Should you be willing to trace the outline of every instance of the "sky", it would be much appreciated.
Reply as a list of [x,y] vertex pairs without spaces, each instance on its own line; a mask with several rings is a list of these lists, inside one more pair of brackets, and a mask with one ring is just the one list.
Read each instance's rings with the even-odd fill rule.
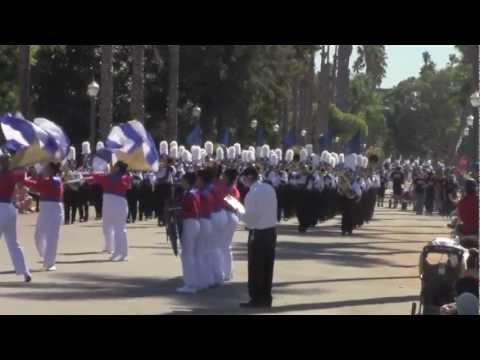
[[[400,82],[410,77],[418,75],[423,63],[422,53],[428,51],[431,55],[433,62],[437,64],[437,68],[442,68],[448,63],[450,54],[457,53],[453,45],[386,45],[387,58],[387,74],[382,84],[382,88],[390,88],[397,85]],[[355,48],[352,57],[352,65],[357,56]]]

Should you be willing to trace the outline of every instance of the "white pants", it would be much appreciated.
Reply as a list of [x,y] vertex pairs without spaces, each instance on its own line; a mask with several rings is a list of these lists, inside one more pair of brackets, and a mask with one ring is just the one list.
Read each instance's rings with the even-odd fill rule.
[[110,252],[113,251],[113,258],[118,256],[127,257],[128,255],[128,244],[126,232],[126,224],[128,213],[128,205],[126,199],[122,197],[110,194],[103,194],[103,208],[102,212],[103,220],[103,230],[105,242],[105,249]]
[[211,262],[212,264],[212,254],[210,250],[212,247],[211,243],[212,227],[211,220],[203,218],[199,220],[200,226],[200,232],[198,238],[198,245],[195,249],[195,255],[197,262],[197,270],[199,285],[199,289],[205,289],[210,287],[214,285],[215,283],[214,275],[212,269]]
[[214,274],[215,284],[219,284],[223,282],[225,278],[224,249],[225,238],[224,240],[225,232],[225,227],[227,224],[227,216],[226,211],[222,210],[212,214],[212,233],[211,240],[212,262],[212,270]]
[[225,241],[223,245],[224,266],[225,280],[231,280],[233,277],[233,260],[232,245],[234,234],[238,226],[239,220],[236,214],[231,212],[227,212],[227,223],[225,227],[225,232],[224,239]]
[[17,275],[24,275],[29,273],[26,263],[22,248],[20,246],[17,240],[16,226],[17,214],[15,207],[11,204],[4,203],[0,203],[0,238],[4,235],[7,246],[14,269]]
[[47,268],[55,265],[57,253],[60,226],[64,223],[64,207],[62,202],[56,202],[40,201],[40,211],[37,220],[35,235],[35,242],[38,253],[43,258],[44,266]]
[[182,235],[181,242],[181,256],[183,275],[185,286],[186,286],[192,289],[198,289],[202,287],[197,275],[197,263],[195,255],[195,248],[197,245],[197,240],[200,233],[200,221],[193,219],[187,219],[183,221]]

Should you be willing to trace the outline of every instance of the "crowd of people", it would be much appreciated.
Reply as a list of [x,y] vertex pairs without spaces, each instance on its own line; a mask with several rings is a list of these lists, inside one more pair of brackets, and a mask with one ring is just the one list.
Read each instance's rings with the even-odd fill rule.
[[[91,207],[95,209],[95,219],[103,222],[104,247],[102,251],[109,253],[111,261],[128,261],[127,223],[155,220],[159,226],[167,226],[169,211],[176,209],[180,236],[182,269],[184,284],[178,291],[185,293],[194,293],[218,286],[233,278],[233,260],[231,247],[234,234],[242,216],[225,201],[227,195],[244,203],[250,187],[243,173],[248,169],[256,169],[258,181],[274,189],[277,222],[297,217],[299,233],[305,233],[320,223],[341,215],[341,234],[345,236],[372,220],[376,206],[383,207],[389,182],[393,185],[392,207],[397,207],[403,203],[414,202],[414,209],[418,215],[437,213],[446,216],[457,210],[459,232],[472,235],[478,231],[478,196],[476,182],[440,164],[387,160],[381,163],[376,155],[368,157],[358,154],[338,154],[325,151],[317,155],[309,144],[296,155],[293,150],[270,149],[268,145],[257,148],[242,149],[240,144],[214,149],[213,143],[207,142],[204,147],[192,146],[189,150],[175,143],[162,142],[159,148],[161,165],[158,172],[129,170],[126,163],[119,161],[111,168],[97,169],[88,143],[82,144],[82,153],[78,160],[73,146],[64,164],[50,163],[26,169],[13,171],[9,167],[9,155],[5,152],[1,155],[0,176],[0,211],[2,215],[1,231],[5,236],[16,273],[25,277],[25,281],[31,281],[31,276],[16,237],[14,203],[20,213],[31,212],[35,206],[39,212],[35,234],[35,245],[47,271],[55,271],[60,225],[73,225],[76,221],[85,222],[92,220]],[[100,141],[97,145],[97,150],[104,146]]]

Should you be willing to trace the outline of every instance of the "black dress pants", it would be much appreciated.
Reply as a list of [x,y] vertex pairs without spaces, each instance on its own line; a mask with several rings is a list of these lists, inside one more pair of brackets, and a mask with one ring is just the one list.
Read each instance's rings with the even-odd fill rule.
[[266,305],[271,306],[272,300],[272,287],[274,268],[277,234],[275,228],[250,231],[248,245],[248,289],[251,302],[257,305]]

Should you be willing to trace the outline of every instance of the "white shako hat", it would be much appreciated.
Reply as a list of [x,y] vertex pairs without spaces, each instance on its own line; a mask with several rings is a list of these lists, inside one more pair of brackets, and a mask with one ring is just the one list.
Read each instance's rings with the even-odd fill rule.
[[261,157],[262,153],[262,147],[256,147],[255,150],[255,154],[256,158],[261,158],[262,156]]
[[355,171],[356,167],[357,167],[356,162],[356,155],[354,154],[350,154],[344,157],[344,167],[353,171]]
[[184,150],[181,155],[181,158],[184,163],[187,163],[191,162],[191,158],[190,160],[191,155],[189,151],[188,150]]
[[201,158],[201,163],[205,163],[205,161],[208,155],[206,150],[201,148],[200,150]]
[[198,146],[194,145],[193,147],[192,145],[191,151],[192,157],[192,161],[195,163],[200,163],[201,161],[201,148]]
[[260,153],[261,158],[265,158],[264,159],[269,157],[270,153],[270,149],[269,145],[266,144],[261,147],[261,155]]
[[242,149],[241,144],[237,143],[235,143],[234,146],[235,152],[235,156],[238,157],[242,155]]
[[224,157],[224,152],[223,148],[219,146],[216,151],[216,161],[223,161],[225,156]]
[[170,154],[171,158],[175,159],[174,160],[178,159],[179,155],[178,157],[178,148],[176,147],[172,147],[170,150]]
[[336,162],[337,165],[339,162],[339,155],[336,153],[332,152],[331,155],[332,156],[333,156]]
[[99,151],[104,149],[105,147],[103,142],[102,141],[98,141],[96,145],[96,151]]
[[288,164],[289,163],[293,162],[294,158],[294,151],[292,149],[288,149],[286,152],[285,156],[285,160]]
[[232,146],[227,149],[227,159],[230,160],[234,160],[236,156],[236,152],[235,147]]
[[[76,159],[76,151],[75,147],[71,146],[70,145],[69,151],[67,157],[68,161],[69,160],[75,161]],[[1,157],[1,152],[0,155]]]
[[313,145],[311,144],[307,144],[305,147],[308,153],[308,157],[309,156],[313,153]]
[[283,153],[282,149],[278,148],[275,151],[276,154],[280,162],[281,161],[283,160]]
[[212,142],[210,141],[206,141],[204,145],[204,149],[205,149],[207,155],[209,156],[213,156],[214,150],[214,146]]
[[278,165],[279,161],[277,154],[273,151],[274,152],[271,152],[269,160],[271,166],[275,166],[274,167]]
[[162,155],[168,156],[169,152],[169,146],[167,141],[161,141],[159,145],[159,154]]
[[328,163],[329,155],[330,155],[328,151],[324,150],[324,152],[323,150],[320,157],[320,161],[324,163]]
[[89,142],[88,141],[84,141],[82,144],[82,155],[90,155],[91,153],[91,146]]
[[187,150],[184,148],[186,147],[182,145],[178,147],[178,158],[180,158],[181,160],[184,151]]
[[342,152],[340,155],[339,153],[339,164],[343,164],[345,160],[345,156]]
[[307,162],[308,158],[308,152],[306,148],[302,148],[300,152],[300,162],[305,163]]
[[249,150],[242,150],[241,155],[242,162],[246,163],[248,162]]
[[254,163],[256,161],[255,150],[251,149],[250,151],[249,149],[248,156],[248,162],[250,163]]

